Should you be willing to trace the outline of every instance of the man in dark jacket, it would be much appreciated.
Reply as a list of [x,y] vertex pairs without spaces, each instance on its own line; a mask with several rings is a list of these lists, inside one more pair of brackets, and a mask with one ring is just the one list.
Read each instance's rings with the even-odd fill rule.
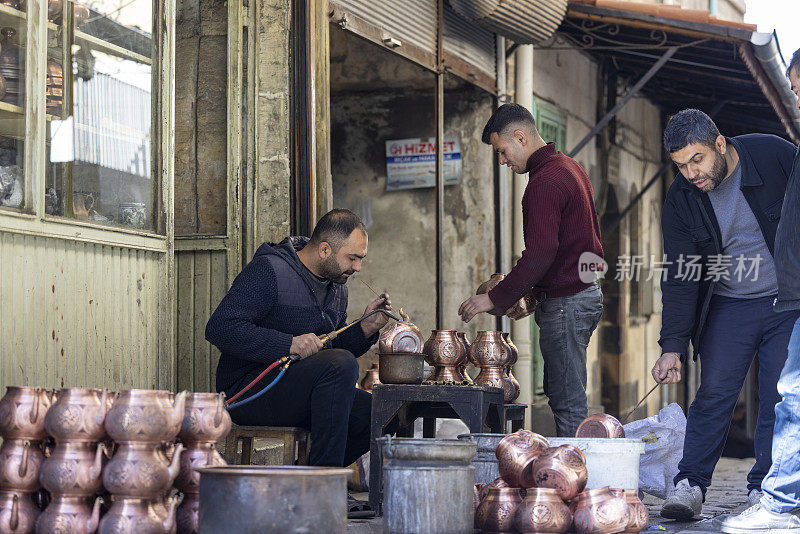
[[759,410],[755,441],[756,462],[748,475],[749,501],[755,504],[761,497],[761,483],[770,466],[775,404],[779,401],[776,384],[787,355],[787,346],[798,312],[774,313],[772,308],[778,289],[773,247],[795,146],[775,136],[753,134],[730,138],[722,137],[713,121],[701,111],[689,109],[674,115],[664,133],[664,146],[680,172],[668,190],[662,215],[662,225],[667,271],[662,283],[663,305],[661,339],[662,355],[652,369],[653,378],[664,383],[679,382],[681,362],[686,357],[690,340],[701,363],[700,386],[688,413],[684,451],[673,491],[662,507],[661,516],[686,520],[699,513],[715,466],[720,457],[739,393],[755,354],[759,356]]
[[[731,517],[723,521],[721,531],[731,533],[764,532],[800,532],[800,438],[800,360],[800,318],[794,324],[788,350],[788,357],[778,383],[778,391],[782,398],[775,408],[772,466],[762,482],[763,496],[760,501],[737,516]],[[800,150],[795,155],[793,168],[783,204],[780,222],[775,239],[775,261],[778,283],[778,295],[774,311],[800,310],[800,194]],[[787,71],[792,90],[797,98],[797,106],[800,110],[800,49],[794,53]]]
[[[206,326],[206,339],[219,348],[222,354],[217,369],[217,390],[231,397],[252,381],[270,364],[284,356],[299,355],[301,359],[290,364],[283,379],[258,399],[231,410],[232,421],[242,425],[297,426],[311,429],[310,464],[324,466],[348,466],[369,449],[370,431],[371,394],[355,388],[358,375],[357,357],[365,353],[377,340],[379,330],[388,322],[384,313],[377,313],[339,335],[328,348],[318,338],[345,325],[348,294],[345,284],[350,275],[361,270],[361,263],[367,252],[368,239],[365,227],[358,216],[347,210],[336,209],[323,216],[317,224],[311,238],[289,236],[279,244],[263,243],[251,261],[236,278]],[[273,381],[279,370],[275,369],[247,392],[245,398],[256,393]],[[392,310],[388,295],[384,294],[369,305],[364,314],[380,308]]]

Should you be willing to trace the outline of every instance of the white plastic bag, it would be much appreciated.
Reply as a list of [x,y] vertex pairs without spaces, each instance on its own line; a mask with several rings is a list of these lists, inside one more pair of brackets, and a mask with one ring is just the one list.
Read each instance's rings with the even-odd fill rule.
[[[640,458],[639,481],[639,489],[664,500],[674,487],[673,480],[678,472],[678,464],[682,456],[686,427],[686,418],[680,406],[676,403],[672,403],[661,410],[656,415],[624,425],[625,434],[627,438],[641,439],[648,436],[645,447],[645,452]],[[647,441],[656,440],[651,443]]]

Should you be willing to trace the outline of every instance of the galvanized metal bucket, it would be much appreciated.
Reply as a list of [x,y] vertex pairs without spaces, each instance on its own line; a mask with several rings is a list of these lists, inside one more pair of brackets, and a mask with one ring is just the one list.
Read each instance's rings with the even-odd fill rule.
[[229,532],[238,534],[329,533],[345,534],[347,522],[347,497],[346,478],[351,473],[348,469],[320,467],[290,466],[225,466],[196,469],[200,474],[199,533],[215,534]]
[[496,455],[496,450],[497,446],[502,439],[506,437],[506,434],[473,433],[471,434],[463,434],[458,436],[459,440],[471,441],[477,444],[477,452],[471,464],[475,467],[474,483],[479,484],[488,484],[500,476],[499,471],[499,462]]
[[476,444],[469,441],[441,439],[410,439],[385,437],[379,439],[385,462],[383,466],[384,496],[384,532],[403,534],[472,534],[474,519],[474,468],[470,463],[475,456]]

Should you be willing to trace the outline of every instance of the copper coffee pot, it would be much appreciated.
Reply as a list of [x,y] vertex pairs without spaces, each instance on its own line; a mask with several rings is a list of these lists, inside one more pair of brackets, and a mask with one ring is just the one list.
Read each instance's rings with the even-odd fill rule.
[[508,435],[499,442],[495,453],[498,460],[498,468],[501,476],[509,486],[517,488],[522,487],[530,487],[534,485],[532,477],[531,468],[536,457],[547,449],[549,445],[543,436],[527,431],[520,431]]
[[179,473],[174,482],[174,486],[185,494],[199,492],[200,475],[195,469],[205,467],[225,466],[227,463],[218,452],[214,444],[205,443],[203,444],[197,444],[192,447],[183,450],[180,455]]
[[615,497],[607,487],[585,490],[576,497],[577,501],[573,518],[573,525],[578,534],[594,534],[617,533],[625,530],[629,520],[628,506],[623,498]]
[[433,330],[430,337],[424,344],[423,351],[426,356],[425,361],[436,368],[428,380],[433,382],[456,383],[463,383],[465,380],[458,370],[458,366],[467,358],[466,351],[455,330]]
[[55,394],[56,401],[48,410],[45,419],[45,426],[47,433],[59,442],[66,440],[78,440],[92,442],[102,440],[105,436],[104,422],[109,405],[108,389],[82,388],[63,388]]
[[531,467],[532,481],[537,487],[554,489],[565,502],[572,499],[585,488],[588,478],[588,474],[585,457],[581,451],[572,445],[563,445],[558,447],[552,447],[547,449],[539,455]]
[[[489,313],[496,316],[501,316],[506,315],[510,318],[516,320],[530,315],[535,309],[538,303],[533,291],[531,291],[517,302],[511,309],[507,310],[503,313],[499,313],[495,310],[490,311]],[[482,283],[476,290],[476,294],[486,294],[504,279],[505,275],[501,273],[494,273],[488,281]]]
[[94,501],[94,505],[90,506],[91,498],[76,496],[55,495],[53,500],[39,517],[36,523],[36,534],[94,533],[99,525],[102,497],[97,497]]
[[169,417],[169,423],[166,433],[161,440],[165,442],[173,442],[177,437],[181,429],[183,419],[185,415],[185,404],[188,393],[186,390],[176,394],[170,391],[157,390],[157,397],[159,401],[164,407]]
[[106,416],[105,425],[106,431],[112,439],[120,443],[134,441],[159,443],[165,441],[173,441],[178,432],[183,421],[186,391],[179,393],[172,403],[169,398],[170,393],[166,391],[131,389],[120,392]]
[[572,515],[568,507],[562,500],[557,491],[549,488],[541,488],[536,487],[527,489],[525,498],[517,508],[514,517],[514,524],[518,532],[525,534],[563,533],[568,531],[572,523]]
[[45,456],[38,443],[25,439],[6,439],[0,447],[0,489],[22,492],[36,492],[41,486],[39,479],[39,471]]
[[47,438],[47,433],[45,429],[45,416],[52,403],[50,391],[43,388],[39,388],[15,386],[8,386],[6,395],[0,401],[0,435],[4,439],[18,439],[43,440]]
[[167,466],[163,461],[152,443],[142,442],[124,442],[119,444],[119,448],[103,470],[103,485],[110,492],[116,496],[124,496],[152,498],[158,495],[172,484],[180,469],[180,452],[184,449],[182,444],[176,445],[175,454],[171,463]]
[[422,333],[418,327],[409,321],[409,317],[402,309],[398,310],[402,320],[396,322],[384,329],[379,338],[379,349],[381,354],[400,353],[421,353],[423,350],[424,339]]
[[231,417],[225,406],[224,393],[191,393],[186,395],[184,413],[179,435],[185,445],[190,446],[195,443],[215,443],[224,437],[230,432],[231,424]]
[[[150,501],[151,509],[162,522],[169,517],[172,506],[172,503],[177,501],[178,506],[182,503],[183,495],[176,490],[173,491],[161,498],[155,499]],[[173,520],[165,534],[176,534],[177,530],[177,521]],[[177,516],[177,506],[173,515]]]
[[31,493],[11,491],[7,490],[0,490],[0,532],[4,533],[25,534],[33,534],[37,518],[41,512],[34,504]]
[[379,377],[379,366],[377,362],[376,362],[368,369],[360,384],[360,388],[363,390],[371,393],[373,389],[374,385],[381,383]]
[[625,433],[622,424],[613,416],[606,414],[595,414],[586,418],[579,426],[576,432],[576,437],[587,438],[625,438]]
[[49,457],[42,464],[39,475],[39,479],[44,487],[50,492],[57,495],[84,497],[90,497],[99,491],[102,487],[102,476],[104,444],[78,441],[65,441],[57,444]]
[[613,488],[609,490],[618,498],[623,498],[628,505],[629,515],[629,520],[624,533],[637,533],[647,529],[649,521],[649,513],[646,507],[639,498],[637,490],[629,489],[621,489]]
[[514,518],[516,510],[522,501],[519,489],[514,487],[506,488],[502,488],[496,487],[489,490],[486,496],[481,502],[475,513],[475,524],[484,532],[499,533],[514,532]]
[[159,517],[148,500],[140,497],[122,497],[114,495],[112,499],[112,506],[100,521],[98,534],[137,534],[141,533],[154,534],[168,534],[174,526],[175,516],[175,511],[181,499],[173,499],[168,510],[167,516],[163,518]]

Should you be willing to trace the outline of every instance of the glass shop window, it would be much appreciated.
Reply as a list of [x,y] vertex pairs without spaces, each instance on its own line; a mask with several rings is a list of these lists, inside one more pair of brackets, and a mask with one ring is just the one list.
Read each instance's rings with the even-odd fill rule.
[[46,112],[49,129],[47,142],[46,213],[109,225],[148,231],[153,231],[158,193],[158,180],[154,179],[151,148],[153,25],[151,0],[87,0],[83,3],[58,0],[49,0],[48,5],[48,43]]
[[25,7],[16,0],[1,0],[0,5],[0,208],[23,208],[25,183],[23,172],[24,140],[26,131],[24,110],[26,25]]

